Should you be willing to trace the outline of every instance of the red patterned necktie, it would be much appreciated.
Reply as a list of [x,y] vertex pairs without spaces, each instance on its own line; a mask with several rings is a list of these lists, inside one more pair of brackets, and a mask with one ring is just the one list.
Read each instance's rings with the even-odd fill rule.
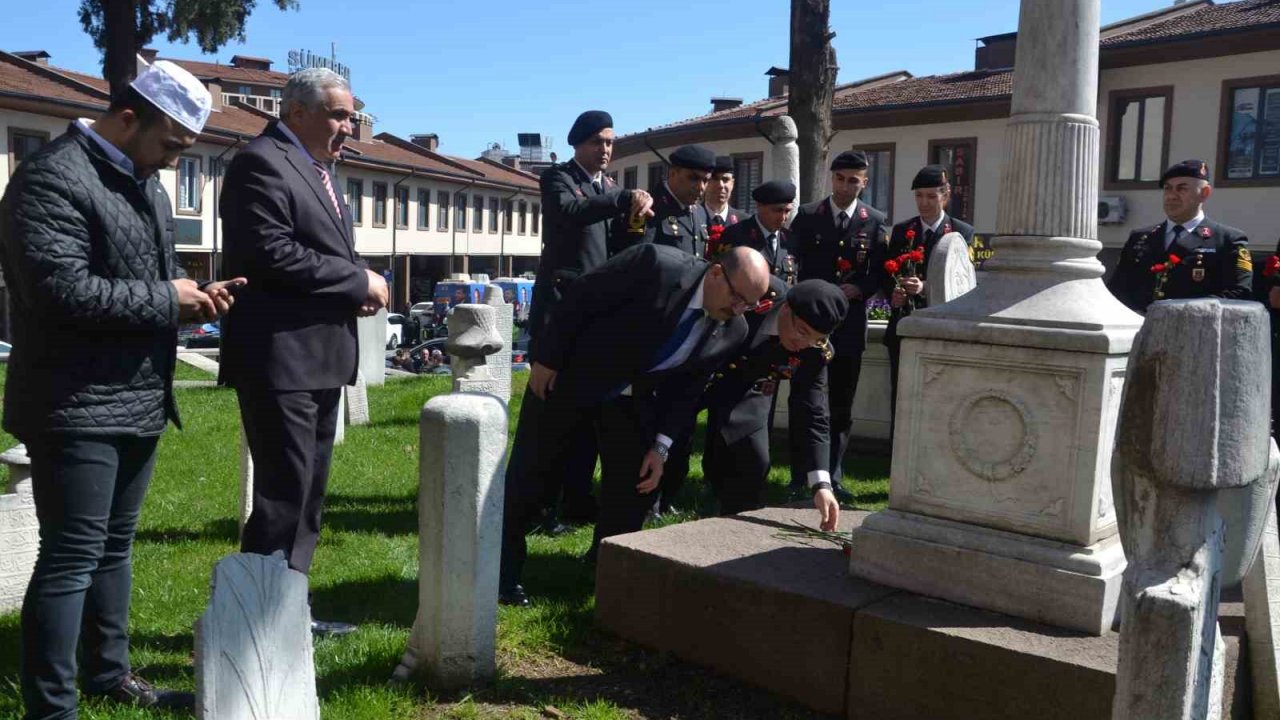
[[336,213],[340,219],[342,215],[339,203],[332,185],[329,173],[322,165],[317,162],[313,165],[320,175],[322,182],[330,198]]

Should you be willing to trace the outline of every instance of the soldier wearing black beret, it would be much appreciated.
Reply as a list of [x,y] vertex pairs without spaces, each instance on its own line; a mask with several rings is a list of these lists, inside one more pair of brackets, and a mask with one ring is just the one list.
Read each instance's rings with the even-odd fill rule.
[[737,225],[727,228],[721,236],[719,243],[711,250],[713,254],[733,246],[744,245],[759,251],[769,262],[772,274],[793,285],[796,279],[796,266],[794,257],[790,254],[790,240],[784,224],[792,212],[797,193],[795,185],[789,181],[773,180],[761,184],[751,192],[757,206],[757,212]]
[[[860,375],[862,354],[867,343],[866,301],[882,288],[888,240],[888,219],[883,213],[858,199],[868,179],[868,162],[863,152],[845,151],[836,156],[830,165],[832,195],[817,202],[803,205],[798,209],[790,227],[791,251],[798,263],[798,280],[819,279],[834,283],[843,291],[850,304],[849,316],[830,339],[836,355],[829,366],[829,404],[832,428],[830,469],[836,494],[842,501],[851,502],[854,497],[842,485],[842,461],[852,430],[852,407]],[[792,489],[803,489],[804,479],[792,469]],[[798,412],[793,399],[790,411]],[[793,433],[793,452],[797,441]]]
[[708,386],[707,448],[703,460],[705,476],[717,495],[720,513],[726,515],[761,508],[769,467],[769,421],[779,382],[790,378],[793,402],[792,429],[801,440],[790,462],[806,479],[820,513],[823,529],[834,530],[838,519],[838,504],[832,490],[830,471],[830,421],[827,406],[827,366],[833,354],[827,337],[844,321],[851,304],[837,286],[821,280],[806,280],[789,289],[775,276],[769,295],[755,313],[748,314],[748,335],[738,355],[717,370]]
[[1203,206],[1212,194],[1207,164],[1199,160],[1186,160],[1168,168],[1160,179],[1166,220],[1131,232],[1107,286],[1115,296],[1134,311],[1144,313],[1151,303],[1158,300],[1209,297],[1247,299],[1252,293],[1252,263],[1246,235],[1240,230],[1216,222],[1204,215]]
[[741,221],[748,214],[730,205],[735,185],[735,170],[734,161],[731,156],[717,156],[711,178],[703,197],[703,205],[709,219],[709,229],[712,242],[719,241],[717,227],[722,230]]
[[898,279],[885,272],[884,294],[891,302],[891,316],[883,340],[888,349],[891,375],[891,437],[896,416],[896,393],[900,347],[897,329],[898,322],[916,309],[927,307],[927,297],[924,293],[927,276],[928,260],[939,239],[952,232],[960,233],[967,244],[972,244],[974,230],[972,226],[946,212],[950,199],[949,171],[945,166],[927,165],[916,174],[911,185],[918,215],[894,226],[891,235],[887,258],[892,259],[917,250],[923,250],[923,261],[911,263],[911,272],[901,270]]
[[[543,219],[543,244],[529,319],[531,363],[540,360],[547,321],[572,280],[604,263],[609,255],[611,220],[619,216],[644,218],[652,214],[652,197],[646,191],[618,188],[604,173],[612,157],[614,141],[613,120],[607,112],[592,110],[578,116],[567,135],[575,155],[567,161],[550,166],[540,178]],[[543,417],[545,404],[531,392],[524,393],[517,432],[506,473],[501,603],[520,605],[528,603],[518,582],[525,552],[525,532],[543,512],[545,502],[553,505],[563,484],[565,516],[571,519],[592,520],[595,513],[595,502],[591,495],[591,481],[595,466],[594,418],[586,413],[571,419],[557,419],[553,425],[565,428],[566,441],[556,448],[542,449],[538,452],[562,452],[566,448],[577,454],[565,457],[563,467],[573,468],[550,478],[534,477],[531,444],[536,443],[538,425],[552,422]],[[554,527],[554,513],[543,520]]]
[[618,219],[615,235],[621,243],[614,249],[615,253],[628,246],[645,242],[671,246],[701,258],[706,256],[706,244],[709,237],[709,219],[701,202],[715,167],[715,154],[703,146],[685,145],[672,152],[668,158],[669,168],[666,180],[654,189],[654,215],[647,219],[634,216]]

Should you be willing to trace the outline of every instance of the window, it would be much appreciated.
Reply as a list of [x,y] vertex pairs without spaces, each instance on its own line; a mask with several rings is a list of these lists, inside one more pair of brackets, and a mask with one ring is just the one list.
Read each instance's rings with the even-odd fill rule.
[[248,96],[253,94],[251,87],[246,85],[238,86],[237,93],[243,95]]
[[437,192],[437,229],[441,231],[449,230],[450,194],[446,191],[441,190]]
[[429,229],[430,191],[426,189],[419,189],[417,194],[418,198],[417,229],[421,230],[425,230]]
[[951,185],[951,199],[946,212],[950,215],[971,224],[973,224],[975,163],[977,138],[963,138],[961,139],[931,140],[929,144],[929,162],[942,165],[950,169]]
[[624,170],[623,177],[623,187],[626,189],[634,189],[638,187],[638,167],[629,167]]
[[518,234],[526,234],[527,230],[527,202],[524,200],[520,200],[518,204],[519,211]]
[[500,200],[496,197],[489,197],[489,208],[488,229],[490,233],[497,233],[500,210]]
[[197,156],[188,156],[184,155],[179,158],[177,169],[178,183],[178,212],[182,214],[199,214],[201,210],[201,171],[202,159]]
[[762,176],[763,154],[759,153],[733,155],[735,183],[731,204],[749,214],[754,213],[757,205],[751,195],[751,190],[763,182]]
[[483,223],[484,199],[482,195],[473,195],[472,223],[472,231],[478,233],[483,232],[484,227]]
[[513,201],[507,199],[504,203],[504,233],[513,233],[513,224],[514,208]]
[[9,132],[8,144],[9,148],[9,170],[11,175],[16,169],[17,165],[35,152],[49,140],[49,134],[35,131],[30,131],[11,128]]
[[409,218],[409,189],[406,187],[400,187],[396,189],[396,206],[395,210],[396,226],[401,229],[407,229]]
[[1220,122],[1217,180],[1223,186],[1280,185],[1280,76],[1230,80],[1224,83],[1222,115]]
[[657,188],[666,181],[669,166],[663,162],[649,163],[648,170],[648,183],[651,191]]
[[1111,188],[1137,187],[1148,189],[1157,181],[1167,165],[1169,142],[1169,132],[1172,116],[1172,86],[1153,88],[1117,90],[1111,92],[1109,102],[1110,111],[1107,144],[1107,166],[1106,187]]
[[358,179],[349,179],[347,183],[347,201],[354,225],[358,226],[362,224],[363,185],[363,181]]
[[867,184],[859,198],[867,204],[883,212],[889,217],[893,216],[893,201],[895,143],[880,144],[857,146],[853,149],[863,151],[868,161],[868,173]]
[[278,88],[271,88],[269,91],[269,95],[271,98],[280,99],[282,98],[282,89]]
[[540,204],[536,203],[532,205],[532,234],[536,235],[540,233],[541,208]]
[[386,183],[376,182],[373,185],[373,227],[386,227],[386,221],[387,187]]
[[466,228],[467,196],[465,193],[459,192],[455,194],[455,229],[465,232]]

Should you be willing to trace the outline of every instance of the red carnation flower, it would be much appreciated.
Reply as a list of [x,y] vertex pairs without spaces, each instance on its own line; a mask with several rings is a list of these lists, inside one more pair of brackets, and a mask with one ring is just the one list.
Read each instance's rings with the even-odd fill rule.
[[709,238],[714,242],[719,242],[720,239],[725,229],[725,225],[712,225],[709,229]]
[[1168,261],[1171,266],[1179,264],[1181,262],[1181,258],[1173,253],[1168,256]]
[[1280,271],[1280,256],[1272,255],[1267,261],[1262,271],[1263,277],[1271,277]]
[[916,237],[916,233],[914,229],[908,229],[905,234],[906,239],[909,241],[914,241],[915,237]]
[[910,261],[919,263],[924,261],[924,253],[922,249],[917,248],[909,253]]
[[788,365],[793,368],[797,367],[801,363],[801,359],[795,356],[791,356],[788,361]]
[[885,270],[891,275],[895,275],[898,273],[900,266],[899,262],[895,260],[887,260],[884,264]]
[[842,257],[837,260],[837,268],[840,273],[847,273],[853,269],[853,264],[847,259]]
[[1168,263],[1159,263],[1151,267],[1151,272],[1156,273],[1162,273],[1169,269]]

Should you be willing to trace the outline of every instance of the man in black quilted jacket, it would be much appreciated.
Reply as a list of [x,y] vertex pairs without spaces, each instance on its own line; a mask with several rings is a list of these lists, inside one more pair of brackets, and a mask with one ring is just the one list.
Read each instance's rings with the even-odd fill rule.
[[[139,706],[190,705],[192,695],[155,689],[130,669],[127,627],[131,586],[131,544],[154,463],[157,443],[169,420],[179,424],[172,388],[179,322],[214,320],[232,304],[227,282],[199,285],[186,277],[174,258],[172,204],[156,175],[196,141],[212,106],[208,91],[186,71],[162,60],[147,68],[97,121],[80,120],[18,167],[0,204],[0,260],[13,303],[13,345],[5,389],[3,428],[24,442],[31,460],[32,486],[39,524],[40,550],[22,608],[22,688],[28,720],[65,720],[77,717],[77,645],[81,651],[84,692]],[[95,346],[92,355],[74,351],[73,346]]]

